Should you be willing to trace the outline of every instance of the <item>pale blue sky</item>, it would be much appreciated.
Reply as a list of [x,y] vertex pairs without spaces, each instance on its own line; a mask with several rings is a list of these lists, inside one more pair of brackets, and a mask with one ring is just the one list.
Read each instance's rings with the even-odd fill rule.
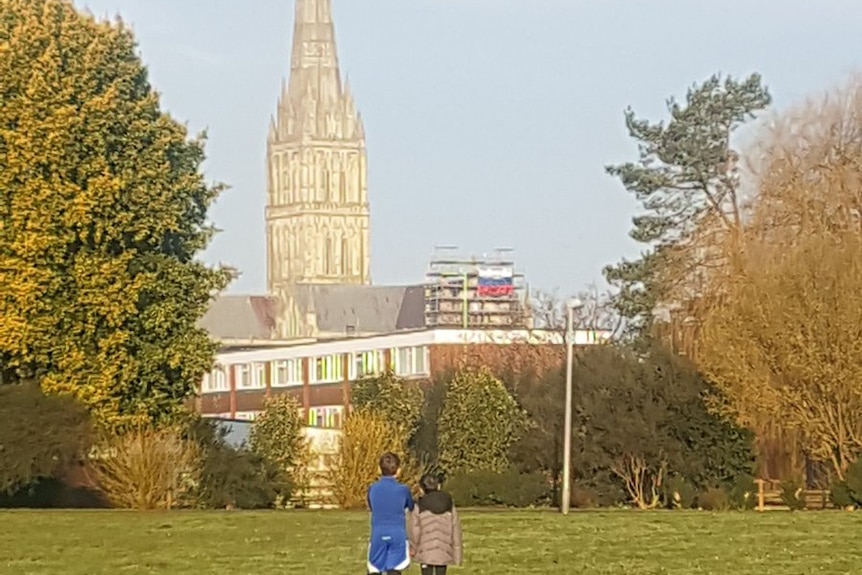
[[[665,99],[717,71],[741,75],[760,70],[780,106],[841,81],[862,59],[862,2],[855,0],[484,0],[333,0],[339,55],[366,123],[370,167],[369,194],[372,206],[372,273],[375,283],[419,282],[435,244],[456,244],[471,254],[509,245],[532,287],[572,292],[601,279],[602,266],[638,251],[626,234],[636,206],[617,182],[603,173],[605,164],[634,158],[635,149],[624,131],[622,110],[630,104],[641,114],[661,118]],[[263,293],[265,286],[264,206],[266,132],[288,64],[294,0],[76,0],[98,15],[119,14],[135,28],[144,59],[168,110],[195,129],[209,129],[207,176],[233,186],[213,210],[213,218],[222,230],[206,257],[238,266],[244,273],[230,291]]]

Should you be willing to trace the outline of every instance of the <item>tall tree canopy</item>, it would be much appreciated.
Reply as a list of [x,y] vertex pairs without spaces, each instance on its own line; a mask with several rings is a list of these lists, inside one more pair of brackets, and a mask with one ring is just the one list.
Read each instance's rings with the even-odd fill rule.
[[4,381],[35,377],[48,392],[74,395],[87,405],[103,423],[113,425],[160,418],[178,409],[211,364],[215,346],[196,324],[214,294],[227,284],[227,273],[207,267],[195,258],[213,236],[206,214],[222,187],[208,184],[200,173],[204,154],[202,138],[189,139],[186,128],[162,111],[137,52],[133,34],[120,22],[102,22],[77,11],[69,0],[0,0],[0,305],[0,364]]
[[858,361],[862,350],[862,209],[862,86],[857,80],[822,101],[795,107],[776,120],[764,139],[763,155],[758,163],[758,189],[739,240],[721,246],[735,263],[712,278],[709,298],[696,310],[701,327],[696,360],[724,392],[723,408],[753,428],[765,423],[799,434],[805,455],[830,464],[837,477],[843,477],[852,462],[862,454],[862,364]]
[[739,225],[741,200],[739,187],[738,154],[733,147],[732,137],[738,128],[771,103],[771,96],[756,73],[742,80],[714,76],[688,90],[684,104],[670,98],[667,105],[670,120],[654,123],[637,117],[632,109],[626,110],[625,119],[629,135],[638,143],[639,155],[638,161],[607,167],[608,173],[617,177],[642,205],[644,212],[633,220],[632,238],[645,246],[641,257],[633,261],[625,261],[605,269],[606,279],[619,290],[616,300],[617,311],[625,318],[630,334],[647,334],[658,306],[672,304],[672,299],[691,290],[710,263],[709,234],[699,233],[706,229],[718,232],[734,229]]

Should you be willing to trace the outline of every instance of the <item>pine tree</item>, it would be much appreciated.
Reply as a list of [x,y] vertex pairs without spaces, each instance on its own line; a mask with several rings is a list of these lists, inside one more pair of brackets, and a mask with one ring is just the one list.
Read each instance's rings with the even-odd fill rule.
[[[608,173],[619,178],[626,189],[641,203],[644,213],[634,218],[630,236],[644,247],[641,257],[633,261],[624,261],[605,269],[606,280],[619,290],[615,302],[617,310],[626,320],[630,336],[648,335],[657,306],[669,303],[662,298],[674,288],[669,283],[685,281],[695,268],[703,264],[704,246],[689,250],[681,263],[678,248],[686,245],[700,228],[710,224],[722,229],[736,228],[740,222],[740,208],[738,154],[734,149],[733,137],[737,129],[771,104],[771,97],[759,74],[753,74],[741,81],[716,75],[688,90],[684,103],[668,99],[669,121],[653,123],[637,117],[630,107],[625,114],[626,126],[630,136],[638,143],[639,161],[606,167]],[[668,263],[672,258],[676,260],[671,272]]]
[[120,22],[103,22],[77,11],[69,0],[0,0],[0,305],[0,362],[4,382],[36,378],[47,392],[76,396],[105,424],[113,426],[158,420],[178,411],[211,364],[216,346],[196,324],[215,293],[226,287],[227,273],[207,267],[195,257],[206,247],[214,231],[207,221],[207,211],[223,187],[206,183],[200,171],[204,156],[203,137],[190,138],[185,127],[163,112],[140,59],[132,33]]

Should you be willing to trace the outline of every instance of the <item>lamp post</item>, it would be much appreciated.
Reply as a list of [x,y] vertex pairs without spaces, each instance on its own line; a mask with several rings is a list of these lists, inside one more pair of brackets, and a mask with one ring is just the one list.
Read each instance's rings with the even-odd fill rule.
[[566,302],[567,313],[565,339],[567,348],[566,381],[564,415],[563,468],[561,512],[565,515],[569,513],[571,494],[571,461],[572,439],[573,363],[574,329],[574,311],[583,307],[583,303],[576,297]]

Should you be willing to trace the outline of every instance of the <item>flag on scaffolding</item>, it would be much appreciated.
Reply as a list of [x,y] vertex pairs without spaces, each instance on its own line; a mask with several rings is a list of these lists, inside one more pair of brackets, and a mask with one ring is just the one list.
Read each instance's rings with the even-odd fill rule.
[[512,268],[495,266],[496,267],[479,267],[478,273],[477,295],[481,297],[498,297],[509,296],[514,293],[513,272]]

